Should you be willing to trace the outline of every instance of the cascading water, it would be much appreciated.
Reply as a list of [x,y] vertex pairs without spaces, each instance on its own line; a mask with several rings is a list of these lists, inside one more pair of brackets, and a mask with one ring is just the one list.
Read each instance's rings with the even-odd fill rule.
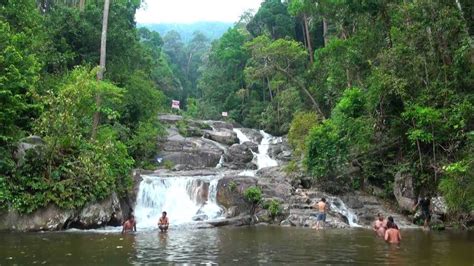
[[161,177],[143,175],[139,188],[135,210],[135,215],[137,222],[137,227],[142,228],[156,228],[157,223],[162,211],[167,211],[170,220],[170,224],[176,225],[190,223],[197,217],[202,220],[217,218],[222,215],[222,210],[218,205],[216,201],[217,187],[218,177],[214,176],[182,177],[163,178]]
[[[255,155],[254,156],[258,169],[261,169],[267,167],[278,166],[278,162],[270,157],[268,154],[269,146],[275,143],[281,142],[281,138],[276,138],[267,133],[260,129],[260,133],[263,137],[258,147],[258,153],[251,152]],[[234,128],[233,130],[237,135],[240,144],[246,142],[251,141],[240,129]],[[245,176],[251,174],[250,169],[245,171],[241,173],[245,172]]]
[[233,128],[233,130],[236,134],[239,140],[239,143],[242,144],[245,142],[250,142],[250,140],[241,130],[237,128]]
[[271,143],[272,145],[273,137],[269,134],[260,129],[260,133],[263,137],[260,144],[258,146],[259,153],[257,155],[256,153],[257,161],[257,165],[258,169],[263,169],[261,168],[269,167],[278,166],[278,162],[270,157],[268,154],[268,150]]
[[353,213],[351,209],[347,207],[343,201],[340,198],[336,197],[329,197],[330,209],[345,216],[347,219],[350,227],[362,227],[357,223],[358,221],[358,217]]

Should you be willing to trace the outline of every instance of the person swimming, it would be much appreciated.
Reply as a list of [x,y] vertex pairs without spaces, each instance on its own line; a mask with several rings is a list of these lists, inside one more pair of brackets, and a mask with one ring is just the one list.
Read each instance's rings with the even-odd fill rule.
[[373,228],[373,229],[379,237],[384,238],[385,234],[387,221],[386,221],[381,213],[377,213],[377,218],[374,223]]
[[393,217],[388,217],[387,226],[387,231],[386,229],[384,238],[387,243],[394,244],[399,244],[402,238],[401,237],[400,230],[399,230],[397,225],[393,222]]
[[165,210],[163,213],[162,211],[162,216],[160,218],[158,222],[158,226],[161,232],[166,232],[168,229],[169,225],[169,221],[167,216],[167,212]]
[[130,215],[128,219],[123,224],[122,234],[129,232],[136,232],[136,222],[133,215]]

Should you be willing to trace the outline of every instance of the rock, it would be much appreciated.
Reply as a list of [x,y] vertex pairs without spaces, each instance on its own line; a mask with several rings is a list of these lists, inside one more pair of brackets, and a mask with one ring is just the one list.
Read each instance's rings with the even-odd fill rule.
[[257,184],[257,179],[253,177],[239,176],[232,176],[226,176],[222,178],[218,181],[217,190],[217,202],[222,206],[226,208],[235,207],[239,213],[247,213],[250,209],[249,203],[245,201],[243,193],[248,188]]
[[213,128],[217,130],[224,129],[232,130],[233,129],[233,125],[229,123],[221,121],[207,121],[208,124]]
[[232,206],[230,207],[226,210],[225,218],[230,218],[238,216],[240,214],[237,206]]
[[413,184],[413,177],[408,173],[400,171],[400,172],[396,173],[393,188],[393,192],[399,206],[402,210],[409,211],[413,210],[413,206],[415,195]]
[[0,215],[0,231],[49,231],[60,230],[64,228],[67,221],[71,219],[74,215],[74,212],[71,210],[62,210],[58,207],[50,203],[47,207],[39,209],[31,214],[21,214],[16,211],[9,211],[4,213]]
[[239,139],[237,137],[236,133],[228,129],[221,128],[219,131],[210,131],[208,130],[204,131],[204,137],[215,141],[226,145],[231,145],[237,143],[239,143]]
[[270,144],[269,149],[268,151],[271,158],[274,158],[279,160],[289,162],[292,158],[292,150],[288,143],[286,138],[279,138],[275,139],[278,140],[275,142]]
[[26,158],[25,158],[27,154],[31,154],[29,155],[34,158],[39,157],[44,157],[44,152],[43,148],[45,144],[41,137],[37,136],[30,136],[20,140],[17,145],[16,151],[14,153],[14,158],[17,162],[18,166],[19,165],[23,164]]
[[159,116],[158,114],[158,119],[163,122],[169,124],[175,124],[179,121],[183,119],[183,117],[178,115],[168,114],[160,114]]
[[179,134],[175,128],[168,128],[167,130],[168,134],[166,139],[160,141],[159,147],[162,151],[160,155],[164,161],[170,161],[174,167],[174,165],[182,165],[178,170],[189,169],[193,169],[210,167],[214,167],[218,164],[223,152],[222,148],[211,142],[200,138],[191,137],[189,138],[185,138]]
[[280,226],[287,227],[295,226],[288,220],[283,220],[282,222],[281,220]]
[[204,214],[200,214],[193,216],[192,220],[195,221],[204,221],[208,219],[208,216]]
[[260,135],[260,132],[254,129],[246,128],[240,128],[240,129],[250,140],[252,142],[256,144],[258,144],[262,141],[263,137],[261,133]]
[[252,144],[249,142],[242,144],[235,144],[228,148],[224,155],[224,166],[233,169],[255,169],[256,165],[252,163],[253,158],[254,156],[250,148],[249,148]]
[[280,202],[287,202],[291,195],[293,191],[293,187],[286,177],[286,174],[283,172],[281,167],[267,167],[269,168],[264,168],[258,171],[257,174],[260,178],[258,180],[258,185],[262,190],[264,198],[271,198],[276,199]]
[[353,209],[358,209],[363,208],[363,203],[358,199],[357,195],[353,194],[348,194],[350,195],[345,195],[341,197],[341,198],[347,207]]
[[225,226],[241,226],[248,225],[252,224],[253,221],[251,216],[249,215],[239,215],[241,216],[225,219],[221,219],[206,221],[206,223],[210,224],[216,227]]
[[448,208],[445,200],[444,197],[440,196],[436,196],[438,197],[432,197],[431,200],[432,207],[433,211],[433,213],[439,215],[443,217],[448,213]]
[[273,220],[273,218],[268,210],[264,209],[260,209],[262,210],[257,211],[255,215],[257,223],[271,223]]
[[110,196],[103,200],[98,202],[90,203],[83,207],[81,211],[77,217],[71,225],[66,225],[66,228],[71,227],[82,229],[87,229],[98,228],[109,224],[112,219],[117,220],[123,220],[124,216],[121,209],[120,202],[115,192],[110,195]]

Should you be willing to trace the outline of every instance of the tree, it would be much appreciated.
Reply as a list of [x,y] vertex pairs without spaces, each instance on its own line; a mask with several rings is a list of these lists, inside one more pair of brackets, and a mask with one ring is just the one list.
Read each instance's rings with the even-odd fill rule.
[[[106,57],[106,49],[107,35],[108,19],[110,3],[110,0],[104,0],[103,20],[102,27],[101,41],[100,56],[100,62],[97,77],[99,81],[103,80],[103,76],[105,71]],[[96,138],[97,130],[100,120],[100,114],[99,110],[96,110],[94,117],[91,137],[94,139]],[[96,94],[96,108],[100,108],[101,98],[100,94]]]

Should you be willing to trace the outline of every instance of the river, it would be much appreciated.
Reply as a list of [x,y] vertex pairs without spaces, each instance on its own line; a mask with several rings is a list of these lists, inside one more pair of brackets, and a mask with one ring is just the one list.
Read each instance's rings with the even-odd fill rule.
[[441,232],[427,232],[416,229],[402,230],[402,242],[400,246],[386,244],[369,230],[356,228],[352,229],[330,229],[319,231],[303,228],[290,228],[267,226],[243,227],[208,229],[195,229],[188,227],[173,228],[167,233],[163,234],[156,231],[144,231],[122,236],[116,229],[105,231],[78,231],[35,233],[0,233],[0,265],[28,265],[37,264],[60,265],[122,265],[167,263],[230,264],[250,265],[261,264],[344,264],[356,265],[381,264],[407,265],[474,265],[474,232],[445,231]]

